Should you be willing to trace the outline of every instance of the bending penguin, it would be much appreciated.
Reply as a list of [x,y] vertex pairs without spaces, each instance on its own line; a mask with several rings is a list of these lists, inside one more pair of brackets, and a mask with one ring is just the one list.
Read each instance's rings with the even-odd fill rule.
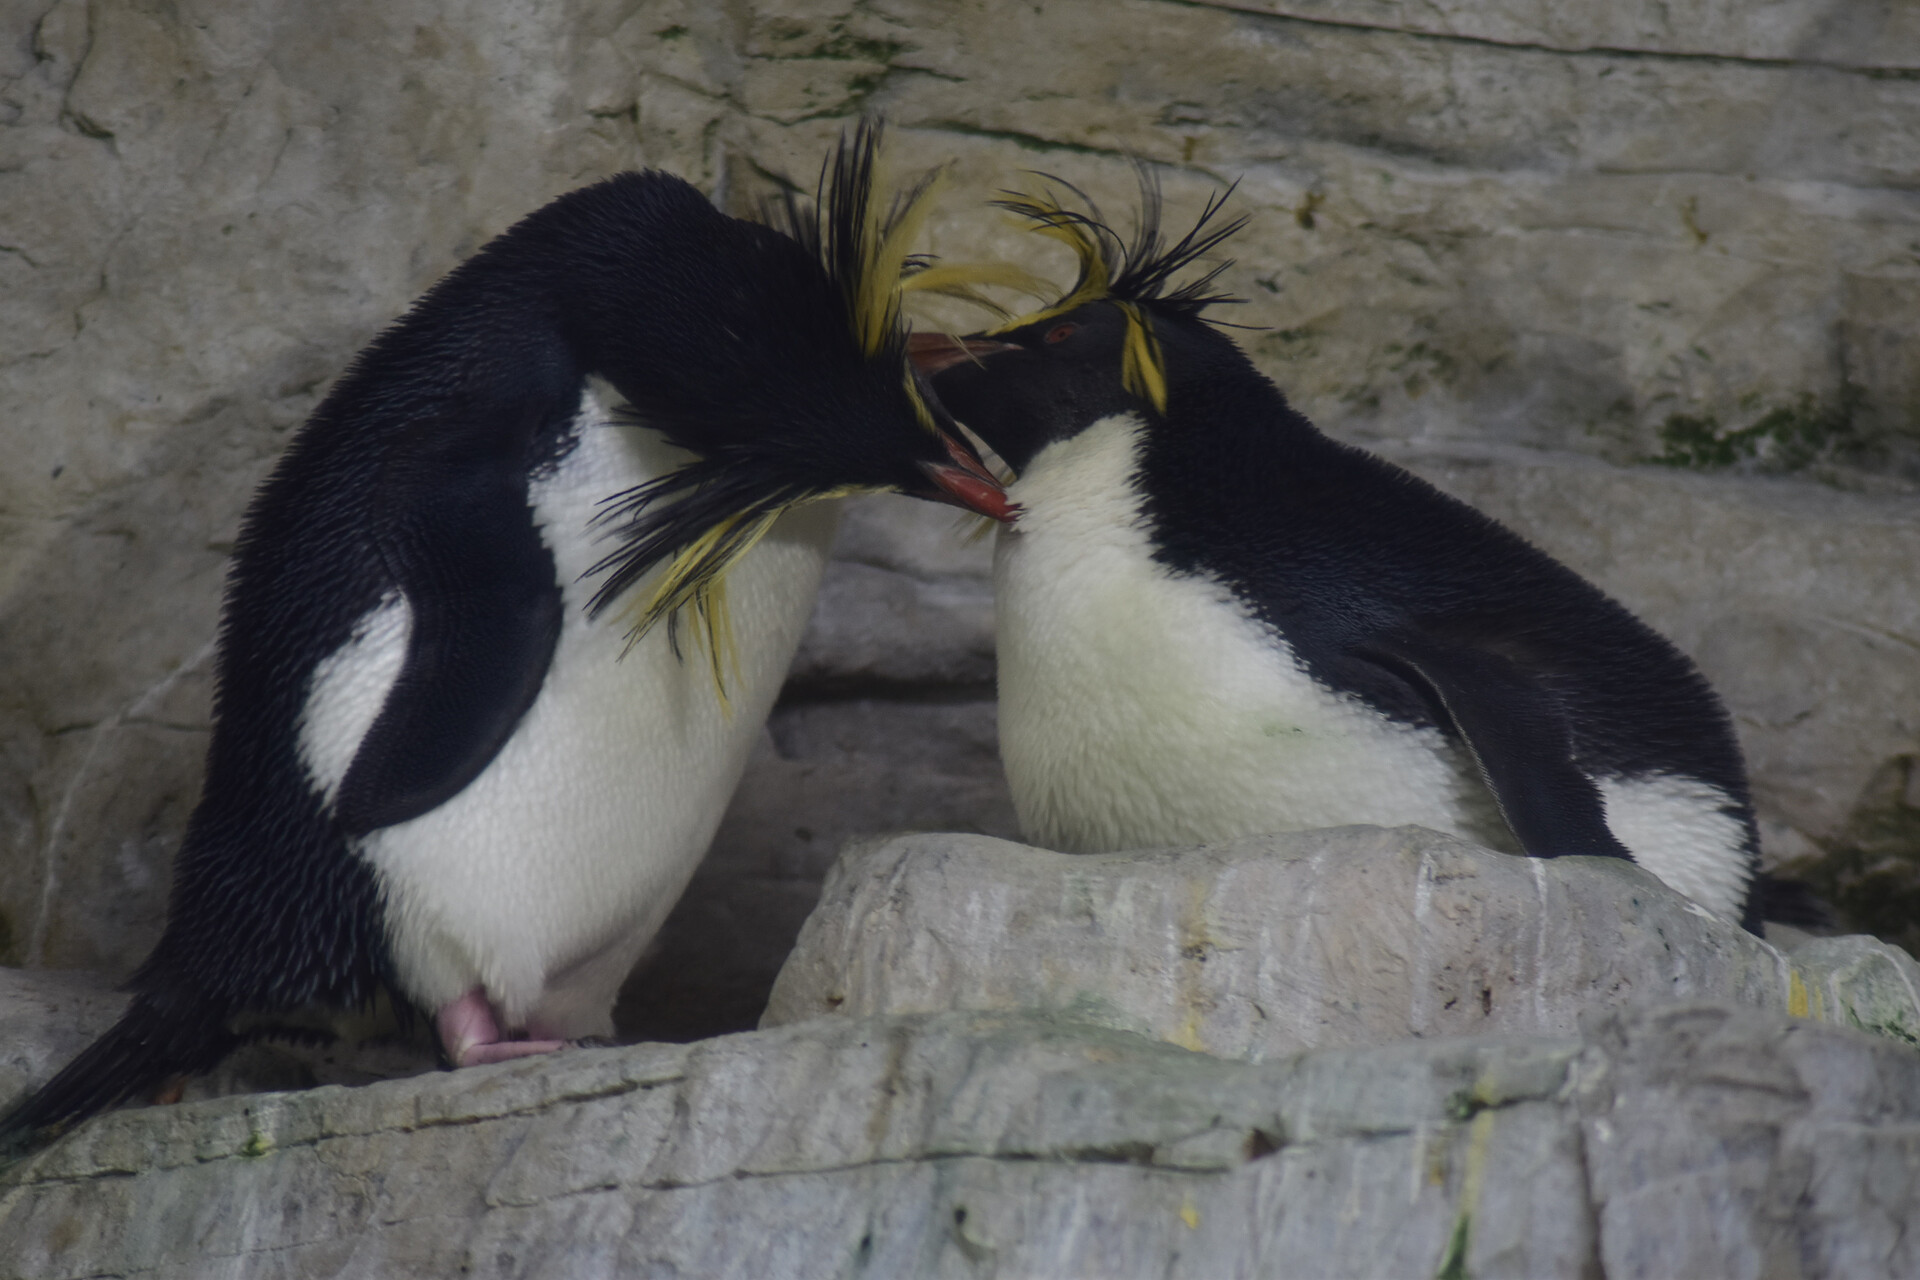
[[1044,193],[1000,202],[1078,253],[1078,283],[1054,305],[967,340],[915,334],[915,358],[948,408],[1018,472],[1006,491],[1020,515],[999,534],[995,564],[1002,756],[1022,825],[1033,840],[1064,851],[1107,851],[1353,823],[1416,824],[1539,857],[1579,854],[1631,858],[1711,912],[1755,926],[1748,899],[1759,847],[1744,769],[1727,713],[1691,661],[1600,591],[1499,524],[1386,461],[1323,436],[1206,316],[1220,267],[1176,288],[1172,277],[1236,231],[1212,202],[1193,229],[1170,246],[1158,229],[1158,191],[1143,173],[1142,229],[1128,246],[1097,218]]
[[383,989],[432,1016],[452,1065],[496,1061],[610,1033],[614,994],[703,855],[795,650],[828,554],[839,494],[892,488],[1005,516],[1001,490],[912,374],[897,300],[920,187],[884,207],[875,186],[877,129],[865,127],[833,157],[817,211],[784,205],[785,232],[722,215],[690,185],[660,172],[628,173],[561,197],[500,236],[442,281],[360,355],[299,434],[247,513],[227,588],[207,778],[178,858],[164,937],[128,985],[136,995],[121,1022],[0,1123],[0,1150],[20,1148],[180,1074],[207,1070],[242,1042],[298,1028],[310,1010],[362,1009]]

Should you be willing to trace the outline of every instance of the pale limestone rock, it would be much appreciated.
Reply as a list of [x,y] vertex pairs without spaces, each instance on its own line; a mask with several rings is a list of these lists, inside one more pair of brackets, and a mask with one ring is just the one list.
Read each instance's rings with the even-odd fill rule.
[[1383,0],[1235,0],[1225,8],[1453,36],[1505,44],[1536,45],[1570,52],[1617,51],[1711,55],[1731,60],[1800,60],[1860,68],[1890,69],[1920,65],[1920,25],[1912,8],[1892,0],[1851,3],[1846,0],[1630,0],[1608,5],[1568,5],[1545,0],[1441,0],[1412,7]]
[[267,1274],[282,1276],[755,1275],[1217,1277],[1260,1274],[1575,1277],[1636,1274],[1904,1276],[1920,1262],[1904,1213],[1920,1190],[1920,1056],[1881,1040],[1746,1010],[1694,1005],[1602,1019],[1585,1037],[1491,1037],[1409,1042],[1371,1051],[1325,1050],[1266,1063],[1225,1062],[1115,1031],[1028,1015],[952,1014],[819,1021],[691,1045],[585,1051],[371,1086],[240,1098],[112,1114],[0,1178],[0,1235],[9,1241],[9,1273],[24,1276]]
[[94,974],[66,971],[26,971],[0,967],[0,1100],[12,1100],[47,1080],[117,1019],[127,998],[112,991]]
[[1920,1048],[1920,966],[1899,949],[1868,938],[1826,939],[1787,954],[1703,910],[1623,859],[1533,859],[1493,852],[1422,828],[1351,827],[1245,839],[1201,848],[1094,855],[1059,854],[984,837],[908,836],[851,848],[842,856],[775,987],[762,1025],[776,1026],[835,1013],[856,1017],[951,1010],[1039,1009],[1140,1033],[1212,1055],[1264,1061],[1310,1049],[1382,1044],[1413,1037],[1478,1034],[1568,1035],[1599,1011],[1679,1000],[1711,1000],[1806,1016],[1881,1033]]
[[790,675],[790,693],[812,698],[838,691],[899,694],[917,688],[990,691],[995,678],[991,570],[993,535],[983,521],[948,508],[887,494],[848,503],[818,604]]

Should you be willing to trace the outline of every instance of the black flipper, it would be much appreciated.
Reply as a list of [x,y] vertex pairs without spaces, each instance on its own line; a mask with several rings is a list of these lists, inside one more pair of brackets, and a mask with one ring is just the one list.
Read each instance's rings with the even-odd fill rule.
[[1604,804],[1596,786],[1573,760],[1570,723],[1548,690],[1509,659],[1490,651],[1404,628],[1374,639],[1361,653],[1428,688],[1473,755],[1508,824],[1528,855],[1538,857],[1579,855],[1631,858],[1606,824]]
[[0,1122],[0,1162],[13,1160],[60,1136],[75,1123],[144,1093],[149,1093],[176,1076],[209,1071],[243,1041],[205,1004],[176,1002],[157,995],[137,995],[119,1022],[72,1061],[48,1083],[22,1100]]
[[[403,670],[343,780],[336,801],[336,817],[349,834],[358,835],[424,814],[456,795],[492,761],[539,693],[560,635],[564,605],[553,559],[534,524],[526,487],[525,432],[464,430],[440,448],[415,450],[381,481],[381,506],[395,517],[383,543],[412,611],[412,631]],[[490,435],[504,447],[488,448]]]

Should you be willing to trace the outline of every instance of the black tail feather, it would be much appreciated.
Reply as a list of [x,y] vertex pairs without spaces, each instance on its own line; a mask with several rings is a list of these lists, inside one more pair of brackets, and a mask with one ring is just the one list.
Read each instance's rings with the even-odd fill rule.
[[137,996],[120,1021],[41,1088],[20,1101],[0,1121],[0,1160],[15,1159],[53,1140],[83,1120],[160,1086],[174,1076],[209,1070],[241,1042],[217,1012],[203,1007],[169,1009],[150,996]]
[[1750,889],[1751,911],[1761,920],[1812,930],[1833,929],[1837,924],[1833,910],[1817,893],[1812,886],[1803,881],[1762,871],[1755,878]]

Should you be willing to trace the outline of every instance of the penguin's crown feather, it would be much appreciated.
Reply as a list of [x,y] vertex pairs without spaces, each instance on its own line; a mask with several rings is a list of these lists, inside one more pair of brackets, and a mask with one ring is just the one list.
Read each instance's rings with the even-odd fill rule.
[[[987,333],[998,334],[1035,324],[1100,300],[1116,304],[1128,321],[1122,368],[1123,386],[1165,412],[1167,395],[1164,361],[1153,330],[1151,314],[1199,318],[1207,307],[1243,301],[1211,288],[1232,260],[1217,261],[1196,278],[1170,289],[1174,277],[1245,227],[1245,216],[1217,222],[1233,187],[1211,197],[1193,227],[1171,244],[1162,228],[1163,203],[1157,176],[1143,163],[1136,163],[1141,207],[1132,241],[1127,241],[1103,219],[1093,200],[1077,187],[1054,175],[1033,171],[1043,185],[1035,192],[1007,191],[993,204],[1032,223],[1030,230],[1069,245],[1079,260],[1075,285],[1058,300],[1038,310],[1012,318]],[[1069,207],[1061,190],[1076,198],[1085,210]]]

